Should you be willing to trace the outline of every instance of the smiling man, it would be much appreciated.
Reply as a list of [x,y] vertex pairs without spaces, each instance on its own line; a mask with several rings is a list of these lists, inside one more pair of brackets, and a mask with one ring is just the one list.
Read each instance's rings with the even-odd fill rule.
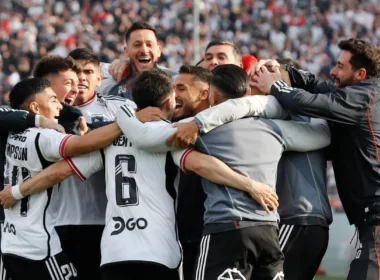
[[302,115],[316,117],[328,120],[331,128],[332,140],[330,154],[335,174],[338,191],[350,224],[355,225],[358,230],[360,245],[357,249],[356,257],[351,263],[348,279],[377,279],[380,272],[379,245],[380,239],[379,231],[380,219],[380,153],[380,52],[376,45],[364,40],[352,38],[340,41],[338,45],[341,50],[336,66],[331,71],[332,81],[325,82],[319,81],[311,73],[286,66],[293,88],[286,85],[281,79],[279,72],[269,73],[263,65],[276,65],[276,60],[259,62],[255,70],[257,74],[256,86],[276,97],[285,108]]
[[127,98],[133,100],[131,93],[131,88],[133,80],[137,73],[155,68],[158,68],[171,75],[177,74],[174,71],[158,66],[157,63],[161,55],[161,48],[158,43],[156,30],[147,23],[133,23],[129,30],[126,33],[125,39],[126,39],[125,55],[129,60],[128,66],[125,72],[127,73],[121,81],[117,82],[111,78],[104,80],[101,85],[101,86],[96,90],[104,95],[109,95],[122,96]]
[[[51,207],[52,198],[51,191],[45,191],[34,195],[24,197],[20,203],[10,210],[5,210],[5,229],[1,241],[2,257],[9,279],[41,279],[50,280],[60,276],[66,279],[77,279],[77,273],[62,250],[54,226],[57,218]],[[107,145],[120,136],[121,132],[116,124],[112,124],[82,136],[67,135],[48,129],[32,128],[19,133],[9,133],[6,149],[6,162],[5,179],[14,184],[18,184],[35,175],[50,164],[63,158],[87,153],[103,147]],[[34,114],[39,114],[51,120],[55,120],[60,113],[62,106],[47,79],[34,78],[19,82],[12,90],[10,94],[11,107],[15,109],[24,110]]]

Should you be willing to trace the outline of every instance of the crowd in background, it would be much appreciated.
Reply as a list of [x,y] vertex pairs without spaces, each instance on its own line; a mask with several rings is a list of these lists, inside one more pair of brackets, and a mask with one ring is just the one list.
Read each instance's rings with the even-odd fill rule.
[[[124,47],[124,34],[134,21],[145,21],[157,29],[160,43],[164,47],[160,63],[174,70],[184,63],[192,62],[193,48],[192,32],[193,28],[192,0],[34,0],[0,0],[0,104],[4,103],[5,95],[17,82],[31,75],[33,66],[38,59],[49,53],[64,56],[77,47],[89,47],[99,54],[101,61],[110,62],[122,55]],[[352,37],[369,40],[376,44],[380,43],[380,7],[377,0],[200,0],[200,52],[204,51],[206,44],[211,40],[219,39],[231,41],[240,46],[242,53],[249,53],[259,58],[280,57],[296,59],[302,68],[318,74],[321,79],[328,79],[330,69],[339,54],[337,44],[340,39]]]

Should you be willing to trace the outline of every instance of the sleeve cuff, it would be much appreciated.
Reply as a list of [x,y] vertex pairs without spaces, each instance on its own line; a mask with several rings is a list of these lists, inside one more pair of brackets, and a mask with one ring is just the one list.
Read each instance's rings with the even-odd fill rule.
[[284,94],[289,93],[294,89],[291,87],[282,80],[277,80],[271,87],[270,94],[275,96],[278,94]]
[[88,179],[80,172],[80,171],[74,163],[71,158],[65,158],[64,160],[68,163],[73,172],[74,172],[81,182],[82,182]]
[[74,135],[68,135],[62,139],[60,145],[59,149],[60,155],[64,160],[66,158],[65,151],[65,147],[67,143],[67,141]]
[[27,113],[26,116],[26,120],[29,127],[37,127],[36,124],[37,123],[36,119],[36,115],[29,113]]
[[191,148],[187,150],[182,154],[180,161],[180,167],[182,171],[186,174],[190,174],[193,173],[185,168],[186,164],[185,164],[187,156],[193,151],[196,149],[193,148]]

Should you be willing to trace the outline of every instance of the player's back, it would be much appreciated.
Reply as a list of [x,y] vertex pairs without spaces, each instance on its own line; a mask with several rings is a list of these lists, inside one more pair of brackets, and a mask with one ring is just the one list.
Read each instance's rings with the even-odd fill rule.
[[[82,182],[75,176],[70,177],[60,183],[60,187],[53,191],[53,206],[57,214],[57,226],[84,225],[104,225],[106,204],[104,170],[102,170],[93,175],[84,182]],[[123,98],[115,96],[108,96],[104,97],[99,94],[93,94],[95,95],[86,102],[78,107],[88,124],[100,122],[110,122],[115,120],[115,115],[120,106],[127,101]],[[129,100],[131,107],[135,108],[135,104]]]
[[[123,135],[105,150],[107,196],[108,202],[106,214],[106,226],[103,234],[101,247],[102,253],[102,264],[137,260],[162,264],[170,268],[178,267],[180,260],[180,250],[177,238],[175,219],[175,194],[174,185],[167,183],[167,173],[177,169],[171,160],[170,156],[165,153],[149,153],[138,149]],[[158,125],[167,124],[163,122],[156,122],[149,125]]]
[[[5,220],[1,246],[3,254],[10,254],[34,260],[40,260],[44,259],[48,256],[55,255],[61,251],[59,240],[54,229],[55,221],[55,216],[51,210],[50,205],[52,189],[48,189],[26,197],[19,201],[11,208],[5,210]],[[34,176],[50,163],[61,159],[60,151],[64,151],[64,144],[69,135],[59,133],[53,130],[32,128],[18,134],[9,134],[6,150],[6,158],[7,160],[5,174],[6,180],[13,185],[20,184],[29,178]]]
[[[248,118],[239,120],[223,125],[200,137],[196,144],[197,149],[207,154],[217,157],[234,170],[259,182],[267,184],[275,189],[277,166],[284,148],[280,134],[276,133],[276,126],[272,121],[254,118]],[[205,232],[209,227],[219,223],[232,223],[235,221],[252,221],[257,224],[270,223],[276,224],[278,219],[277,213],[273,211],[268,216],[260,205],[255,201],[246,193],[241,191],[216,184],[202,178],[202,183],[207,196],[205,206]],[[217,226],[210,231],[219,231]],[[219,230],[223,230],[223,225]]]

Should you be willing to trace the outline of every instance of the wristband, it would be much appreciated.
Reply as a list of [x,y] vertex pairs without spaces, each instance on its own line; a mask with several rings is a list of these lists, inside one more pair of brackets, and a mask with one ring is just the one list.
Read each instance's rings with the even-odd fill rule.
[[25,197],[21,194],[20,187],[19,185],[16,185],[12,187],[11,192],[13,196],[16,200],[20,200]]
[[41,116],[39,115],[35,115],[35,127],[40,127],[40,120]]

